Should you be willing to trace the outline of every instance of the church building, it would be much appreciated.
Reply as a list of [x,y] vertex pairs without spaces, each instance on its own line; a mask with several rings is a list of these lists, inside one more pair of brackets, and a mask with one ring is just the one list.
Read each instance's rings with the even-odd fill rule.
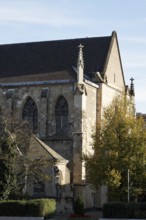
[[0,110],[2,114],[6,113],[11,116],[15,114],[18,118],[29,122],[33,132],[33,134],[30,146],[35,154],[40,156],[47,155],[56,161],[55,166],[49,171],[53,177],[51,182],[47,182],[28,187],[27,192],[33,197],[49,197],[57,199],[61,210],[70,209],[73,200],[80,194],[83,197],[86,208],[97,207],[101,207],[106,200],[106,191],[102,186],[98,193],[86,181],[86,170],[84,164],[81,159],[83,153],[92,152],[92,135],[97,123],[101,121],[104,107],[108,106],[112,100],[114,96],[125,92],[134,101],[133,80],[129,87],[125,84],[125,80],[122,65],[119,46],[116,32],[112,32],[111,36],[70,39],[49,41],[0,45]]

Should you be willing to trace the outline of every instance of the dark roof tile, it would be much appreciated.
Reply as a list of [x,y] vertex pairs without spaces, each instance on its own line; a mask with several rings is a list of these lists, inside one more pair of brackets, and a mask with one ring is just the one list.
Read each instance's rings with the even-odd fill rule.
[[0,77],[18,76],[21,75],[35,74],[66,70],[71,68],[72,66],[76,67],[77,63],[78,51],[78,45],[80,44],[84,45],[83,54],[84,52],[84,59],[85,73],[87,74],[90,72],[100,71],[101,72],[103,71],[111,41],[111,35],[106,37],[81,38],[76,39],[62,40],[50,41],[40,42],[24,43],[16,44],[0,45]]

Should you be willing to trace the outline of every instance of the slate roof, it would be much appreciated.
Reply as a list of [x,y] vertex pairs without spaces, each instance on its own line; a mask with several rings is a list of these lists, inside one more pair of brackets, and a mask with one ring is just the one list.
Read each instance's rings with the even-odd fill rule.
[[78,51],[78,45],[80,44],[84,45],[83,51],[84,55],[84,60],[85,74],[98,71],[101,72],[105,69],[104,68],[110,47],[112,36],[108,36],[104,37],[100,37],[82,38],[62,40],[39,42],[24,43],[14,44],[0,45],[0,77],[7,77],[14,76],[35,74],[59,71],[72,69],[72,66],[76,67],[77,63]]

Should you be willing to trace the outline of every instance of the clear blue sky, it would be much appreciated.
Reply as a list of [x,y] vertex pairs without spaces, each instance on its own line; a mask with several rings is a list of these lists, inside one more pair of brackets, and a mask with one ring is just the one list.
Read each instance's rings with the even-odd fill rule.
[[0,0],[0,44],[14,43],[21,42],[39,41],[59,39],[76,38],[84,37],[105,36],[111,35],[113,29],[117,32],[123,67],[125,75],[126,84],[130,84],[130,77],[134,78],[136,97],[136,111],[146,113],[146,0]]

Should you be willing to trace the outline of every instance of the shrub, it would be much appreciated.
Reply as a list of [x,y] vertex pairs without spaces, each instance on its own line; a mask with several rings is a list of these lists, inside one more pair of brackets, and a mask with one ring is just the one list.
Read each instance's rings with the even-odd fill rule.
[[40,216],[46,217],[50,217],[55,213],[56,209],[56,201],[52,199],[36,199],[32,200],[20,200],[22,201],[17,200],[1,201],[0,202],[0,216],[27,216],[42,217]]
[[76,200],[75,199],[73,210],[74,208],[74,213],[77,215],[84,215],[84,203],[80,195]]
[[103,217],[106,218],[146,218],[146,203],[133,203],[115,202],[111,202],[103,205]]

